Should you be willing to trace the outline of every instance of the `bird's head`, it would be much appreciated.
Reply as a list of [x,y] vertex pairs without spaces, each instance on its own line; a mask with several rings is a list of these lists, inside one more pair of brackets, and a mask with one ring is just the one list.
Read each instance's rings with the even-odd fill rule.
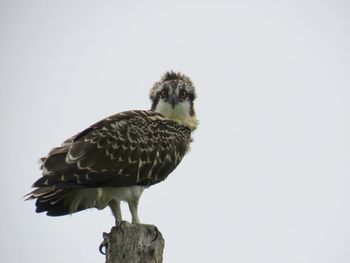
[[153,86],[151,90],[150,97],[152,101],[152,105],[151,110],[157,112],[161,114],[165,117],[169,119],[173,120],[183,125],[188,127],[193,131],[196,127],[198,122],[196,118],[194,107],[194,101],[196,97],[195,89],[191,80],[186,76],[181,73],[177,72],[170,71],[165,73],[162,77],[160,81],[156,82]]

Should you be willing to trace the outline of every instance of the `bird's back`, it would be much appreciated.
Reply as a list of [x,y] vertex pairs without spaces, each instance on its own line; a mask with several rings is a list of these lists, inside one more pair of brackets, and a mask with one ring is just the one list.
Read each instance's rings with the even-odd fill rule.
[[[42,166],[43,176],[32,185],[37,188],[31,194],[30,198],[37,198],[37,212],[50,211],[51,207],[60,205],[62,210],[67,197],[72,198],[73,192],[79,193],[91,193],[87,196],[93,200],[88,203],[93,203],[94,196],[98,197],[99,189],[108,188],[117,188],[135,186],[148,186],[164,180],[178,165],[189,148],[191,137],[190,129],[175,122],[164,118],[161,114],[150,111],[127,111],[109,117],[98,122],[64,142],[61,146],[54,148],[46,157],[42,158]],[[87,207],[77,205],[75,210],[81,210]],[[89,187],[90,191],[81,191]],[[69,213],[73,211],[60,211]]]

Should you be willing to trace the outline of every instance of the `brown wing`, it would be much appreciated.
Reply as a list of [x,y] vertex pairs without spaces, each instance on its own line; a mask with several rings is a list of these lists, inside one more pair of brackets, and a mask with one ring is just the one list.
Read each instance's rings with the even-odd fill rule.
[[172,121],[166,120],[160,115],[151,111],[128,111],[111,116],[95,124],[68,140],[61,146],[53,149],[48,156],[42,159],[43,177],[36,181],[33,186],[40,188],[55,187],[55,189],[68,189],[84,187],[102,187],[106,186],[119,187],[135,185],[152,185],[165,179],[178,165],[188,149],[190,141],[190,130]]

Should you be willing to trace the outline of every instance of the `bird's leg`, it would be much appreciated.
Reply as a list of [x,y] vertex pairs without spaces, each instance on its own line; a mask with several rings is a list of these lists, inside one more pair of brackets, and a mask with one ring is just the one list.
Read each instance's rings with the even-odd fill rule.
[[109,205],[115,218],[115,222],[116,226],[119,226],[122,220],[122,217],[120,205],[120,201],[115,200],[111,200],[113,201],[110,201]]
[[[138,216],[138,209],[139,197],[137,198],[130,199],[126,202],[128,202],[129,209],[131,213],[132,217],[132,223],[135,224],[141,224],[139,219]],[[158,237],[160,233],[157,227],[153,225],[147,225],[143,224],[143,226],[148,226],[146,227],[154,228],[155,234],[154,238],[151,240],[152,242],[156,240]]]
[[127,201],[128,203],[129,209],[131,213],[132,217],[132,223],[136,224],[140,224],[140,221],[138,217],[138,206],[139,200],[138,198],[134,198],[132,199]]

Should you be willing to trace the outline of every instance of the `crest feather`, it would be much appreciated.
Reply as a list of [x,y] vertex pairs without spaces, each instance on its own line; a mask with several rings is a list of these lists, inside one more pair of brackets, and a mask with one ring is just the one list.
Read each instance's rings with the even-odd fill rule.
[[186,82],[191,86],[193,86],[193,84],[189,77],[186,76],[180,72],[171,71],[167,71],[162,77],[160,82],[164,82],[174,80],[181,80]]

